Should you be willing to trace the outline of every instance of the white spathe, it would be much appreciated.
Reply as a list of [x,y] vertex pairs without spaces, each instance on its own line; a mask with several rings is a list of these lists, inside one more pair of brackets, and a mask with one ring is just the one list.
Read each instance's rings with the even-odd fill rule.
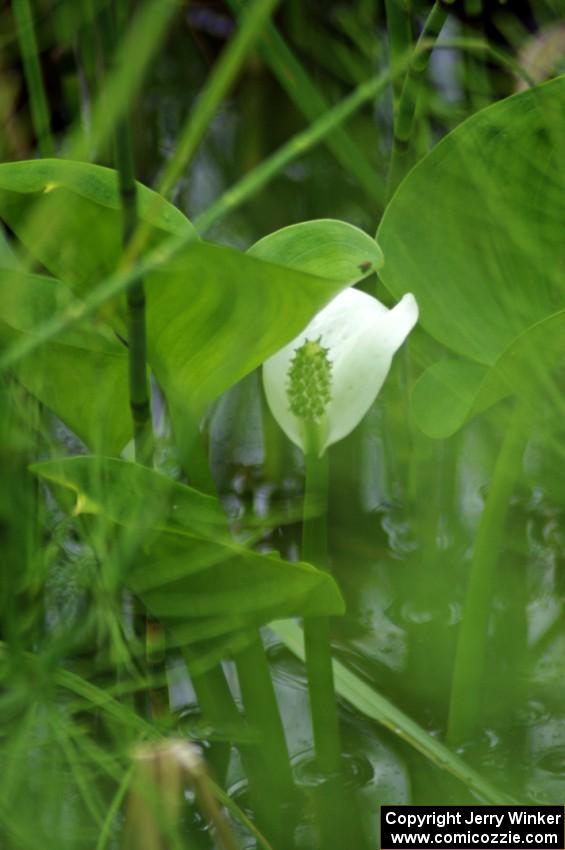
[[290,440],[304,451],[304,423],[290,411],[288,395],[288,372],[295,352],[307,340],[320,340],[321,345],[328,349],[328,358],[331,364],[331,399],[319,424],[319,444],[321,452],[350,433],[361,420],[378,395],[389,370],[393,356],[417,322],[418,307],[413,294],[406,294],[394,308],[389,310],[376,299],[358,290],[350,288],[343,291],[318,313],[302,333],[263,364],[263,381],[268,403],[273,415]]

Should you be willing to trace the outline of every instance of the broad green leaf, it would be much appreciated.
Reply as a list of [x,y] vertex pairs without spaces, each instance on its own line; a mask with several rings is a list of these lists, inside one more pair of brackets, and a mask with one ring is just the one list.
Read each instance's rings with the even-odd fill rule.
[[[197,240],[191,224],[179,211],[145,187],[138,186],[140,216],[153,225],[151,245],[169,235],[186,236],[190,243],[145,279],[149,362],[168,397],[179,439],[192,427],[206,405],[296,335],[320,308],[347,284],[358,281],[380,265],[382,256],[373,239],[355,228],[339,222],[313,222],[280,231],[254,249],[261,259]],[[46,160],[0,165],[0,214],[30,251],[50,271],[69,284],[76,293],[87,298],[88,292],[116,269],[120,256],[121,215],[116,172],[101,167],[63,160]],[[123,334],[123,324],[114,315],[113,320]]]
[[455,352],[490,366],[519,333],[555,309],[564,299],[565,287],[562,269],[562,229],[565,189],[565,166],[560,146],[565,127],[565,113],[562,107],[565,90],[565,78],[561,78],[503,101],[472,116],[435,147],[408,175],[389,204],[378,230],[378,239],[387,261],[380,275],[386,286],[398,297],[408,290],[414,293],[421,309],[421,324],[435,337]]
[[515,394],[546,418],[550,412],[561,423],[565,415],[565,406],[561,390],[565,360],[565,311],[560,311],[535,324],[516,337],[489,369],[466,361],[443,360],[426,370],[414,386],[412,400],[415,417],[421,429],[429,436],[439,438],[450,436],[471,418],[485,410],[505,396]]
[[217,499],[147,467],[121,459],[93,456],[77,456],[37,463],[31,468],[38,474],[50,481],[72,491],[76,499],[75,514],[102,514],[115,523],[141,529],[151,527],[158,531],[186,532],[215,539],[220,535],[229,540],[225,515]]
[[[357,710],[384,726],[423,755],[439,768],[448,772],[466,785],[486,801],[492,804],[508,805],[513,802],[511,798],[495,787],[436,738],[432,736],[402,711],[339,661],[334,660],[333,664],[336,692]],[[271,625],[273,631],[298,658],[304,660],[303,632],[299,626],[291,622],[278,622]]]
[[4,269],[7,268],[24,270],[21,261],[14,251],[9,241],[3,228],[0,226],[0,268]]
[[481,391],[489,373],[489,368],[468,361],[451,359],[445,359],[434,364],[423,373],[414,386],[411,399],[414,416],[419,427],[427,436],[438,439],[445,438],[453,434],[468,420],[510,392],[503,384],[497,388],[493,387],[491,397]]
[[346,282],[355,282],[380,269],[383,264],[383,254],[376,241],[359,229],[344,222],[328,219],[303,222],[286,227],[266,236],[250,248],[248,253],[256,257],[303,271],[330,278],[340,279]]
[[[55,276],[70,286],[78,294],[85,294],[93,286],[102,281],[116,269],[122,250],[122,218],[116,171],[101,166],[67,160],[44,159],[0,164],[0,215],[36,259]],[[145,186],[137,184],[139,218],[153,226],[150,247],[169,235],[196,235],[188,219],[176,208]]]
[[[297,334],[315,313],[347,284],[364,276],[360,270],[351,278],[315,275],[246,255],[232,249],[203,242],[193,242],[173,260],[167,262],[146,281],[147,321],[150,363],[172,404],[182,410],[200,411],[223,391],[250,372]],[[358,262],[367,258],[365,250]]]
[[[44,344],[15,366],[15,372],[20,382],[89,446],[110,453],[118,453],[131,436],[131,420],[128,401],[127,349],[104,327],[75,327],[54,341]],[[35,328],[59,311],[72,309],[75,300],[67,287],[55,279],[4,268],[0,270],[0,343],[8,346],[22,335],[33,334]]]
[[133,563],[123,580],[143,600],[149,611],[167,626],[174,644],[207,645],[202,649],[210,660],[248,642],[248,629],[281,617],[338,614],[343,613],[343,602],[336,584],[328,574],[306,563],[284,561],[276,554],[259,553],[232,542],[218,521],[220,508],[214,499],[151,470],[116,459],[89,456],[34,464],[32,469],[39,476],[73,494],[76,500],[74,513],[96,514],[118,525],[135,527],[137,547]]
[[[500,359],[521,334],[565,305],[565,280],[563,276],[562,232],[565,207],[565,164],[561,151],[561,140],[565,131],[565,114],[562,105],[565,94],[565,78],[560,78],[498,103],[474,115],[443,140],[406,178],[389,204],[377,235],[387,260],[380,275],[388,289],[398,297],[408,290],[416,294],[425,330],[453,351],[484,367],[497,367],[497,375],[484,384],[477,368],[436,365],[415,391],[415,408],[426,433],[446,434],[501,395],[494,385],[506,378],[508,364]],[[536,345],[544,349],[543,335],[536,337]],[[442,398],[441,384],[446,387],[446,398]]]
[[254,245],[247,254],[204,242],[191,243],[176,259],[150,278],[147,285],[148,331],[151,364],[176,409],[189,408],[197,412],[226,389],[255,368],[297,334],[317,311],[344,287],[365,277],[381,265],[382,255],[374,240],[360,230],[342,222],[325,220],[301,223],[275,232]]

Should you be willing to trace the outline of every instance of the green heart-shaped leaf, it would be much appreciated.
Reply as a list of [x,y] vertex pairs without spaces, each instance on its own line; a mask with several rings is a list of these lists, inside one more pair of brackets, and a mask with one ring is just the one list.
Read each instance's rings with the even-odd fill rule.
[[37,463],[31,468],[37,474],[75,497],[74,513],[101,515],[116,525],[133,530],[136,543],[135,556],[124,580],[143,600],[149,610],[167,626],[175,643],[193,643],[212,639],[226,651],[233,651],[233,637],[246,643],[245,631],[271,620],[293,616],[341,614],[344,600],[330,575],[304,562],[285,562],[276,554],[256,552],[230,541],[226,524],[221,525],[220,506],[216,500],[149,469],[117,459],[89,456]]
[[[117,172],[101,166],[67,160],[44,159],[0,164],[0,215],[36,259],[55,276],[70,286],[76,294],[83,295],[115,271],[122,253],[122,217]],[[141,220],[152,226],[150,248],[169,235],[197,237],[193,227],[181,212],[156,193],[138,183],[137,188],[138,213]]]
[[344,222],[328,219],[322,219],[298,223],[273,232],[256,243],[249,249],[248,254],[282,265],[321,276],[353,283],[380,269],[384,261],[383,254],[376,241],[359,229]]
[[[446,435],[514,387],[524,385],[515,369],[508,369],[515,340],[521,352],[526,342],[517,343],[521,335],[565,305],[565,279],[563,275],[563,222],[565,215],[565,164],[560,147],[565,129],[565,78],[560,78],[500,102],[474,115],[443,140],[403,181],[386,211],[377,234],[387,260],[380,277],[397,298],[406,291],[414,292],[420,308],[421,324],[437,340],[472,363],[438,363],[424,374],[414,391],[414,411],[424,431],[435,436]],[[550,342],[536,332],[534,359]],[[480,367],[497,370],[491,378],[482,373]]]

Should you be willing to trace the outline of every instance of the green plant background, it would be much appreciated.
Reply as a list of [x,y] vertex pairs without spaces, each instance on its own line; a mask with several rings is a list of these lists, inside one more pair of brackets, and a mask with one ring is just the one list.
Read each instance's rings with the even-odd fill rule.
[[[173,735],[200,743],[238,847],[319,848],[327,813],[313,773],[308,693],[300,622],[329,618],[345,772],[333,845],[378,846],[378,804],[560,803],[564,792],[563,449],[565,78],[558,76],[565,49],[560,2],[512,8],[487,3],[413,4],[367,0],[358,4],[206,3],[16,0],[2,12],[0,215],[0,454],[0,677],[0,837],[7,848],[118,848],[123,844],[133,745]],[[354,433],[330,449],[327,494],[327,564],[301,559],[301,526],[317,519],[320,505],[303,515],[304,460],[271,418],[261,389],[260,364],[295,336],[332,297],[354,284],[389,306],[412,291],[421,309],[418,327],[397,355],[383,391]],[[132,279],[143,281],[154,445],[153,469],[134,462],[128,366],[133,345],[125,296]],[[137,241],[123,248],[123,213],[113,143],[123,141],[128,111],[137,179]],[[220,847],[202,807],[189,799],[167,848]],[[139,606],[166,643],[153,650],[139,630]],[[537,31],[564,46],[531,61]]]

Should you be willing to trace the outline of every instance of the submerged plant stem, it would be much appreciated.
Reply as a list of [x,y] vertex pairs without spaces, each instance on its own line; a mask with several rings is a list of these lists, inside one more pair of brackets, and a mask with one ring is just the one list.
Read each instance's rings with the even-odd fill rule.
[[249,724],[261,735],[257,750],[252,756],[264,775],[258,796],[261,802],[260,822],[286,846],[285,842],[291,844],[295,823],[289,809],[296,796],[285,735],[268,664],[260,634],[246,647],[239,651],[235,659],[242,698]]
[[481,687],[483,679],[486,646],[494,577],[502,546],[505,523],[514,486],[519,474],[526,437],[523,409],[518,405],[507,431],[494,470],[490,488],[477,532],[468,582],[456,654],[449,711],[447,740],[453,747],[468,739],[476,731],[481,709]]
[[[332,663],[330,626],[329,617],[313,617],[304,619],[304,649],[317,770],[323,781],[319,796],[319,823],[322,846],[326,848],[338,847],[343,839],[340,812],[340,791],[342,766],[341,741]],[[328,569],[327,546],[327,520],[326,516],[328,477],[328,462],[327,453],[319,457],[315,440],[307,439],[305,456],[306,472],[302,550],[302,558],[320,568]]]

